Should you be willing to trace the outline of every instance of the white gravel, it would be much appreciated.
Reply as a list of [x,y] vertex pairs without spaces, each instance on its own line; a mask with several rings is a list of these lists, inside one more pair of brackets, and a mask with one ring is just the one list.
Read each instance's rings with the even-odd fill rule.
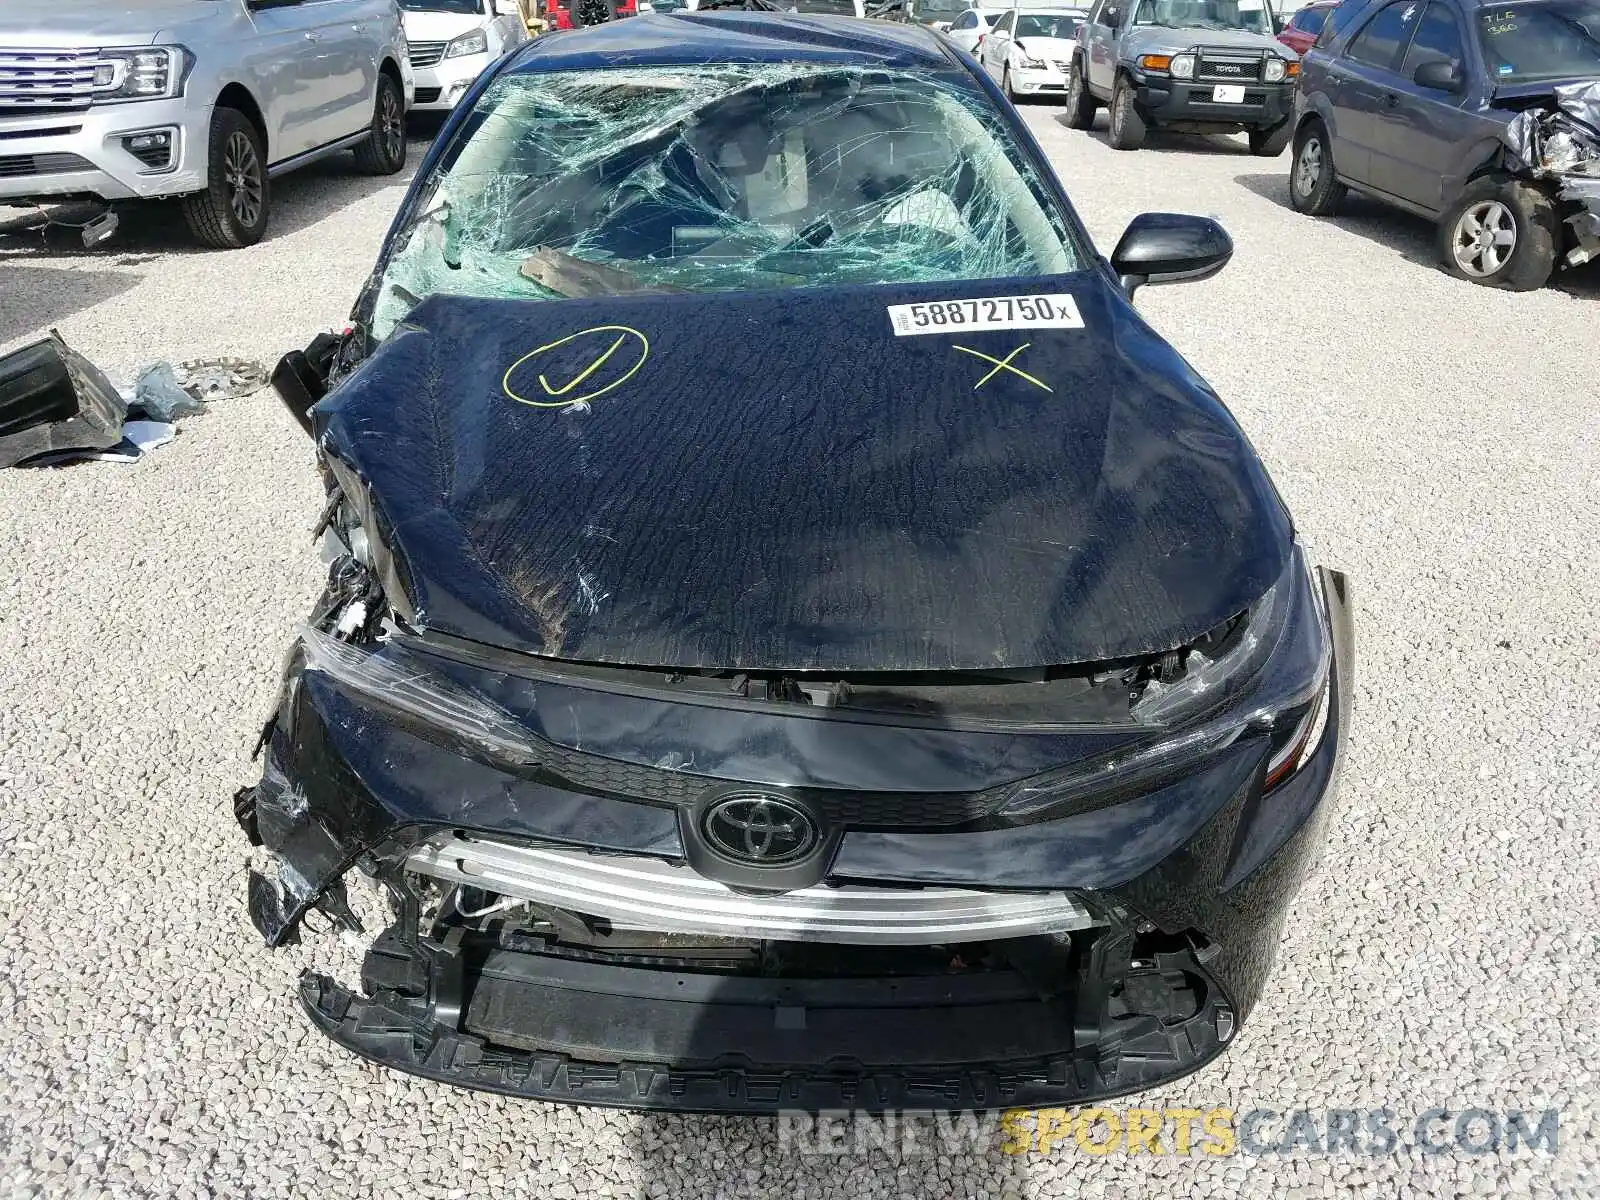
[[[1238,139],[1172,140],[1132,155],[1059,125],[1057,108],[1027,111],[1103,250],[1145,208],[1217,214],[1238,243],[1234,263],[1214,282],[1142,293],[1141,310],[1229,400],[1322,557],[1352,573],[1359,621],[1358,711],[1341,803],[1322,869],[1300,895],[1269,991],[1233,1050],[1215,1066],[1140,1101],[1157,1106],[1394,1109],[1403,1124],[1429,1108],[1562,1109],[1559,1153],[1168,1158],[1002,1155],[991,1141],[968,1152],[805,1156],[780,1146],[774,1121],[663,1117],[522,1103],[440,1087],[359,1064],[311,1032],[292,997],[299,969],[348,959],[324,938],[274,954],[262,949],[242,910],[245,845],[229,813],[289,635],[314,595],[320,573],[307,538],[321,498],[309,447],[270,392],[221,404],[140,465],[0,472],[0,1150],[0,1194],[710,1196],[1330,1195],[1351,1188],[1388,1195],[1593,1194],[1600,1186],[1595,1003],[1600,864],[1600,636],[1596,632],[1600,388],[1596,374],[1597,271],[1527,296],[1456,283],[1432,266],[1428,227],[1357,201],[1340,220],[1304,220],[1286,209],[1287,161],[1251,158]],[[195,253],[157,221],[92,254],[0,251],[0,347],[51,327],[123,380],[148,361],[225,354],[270,360],[345,316],[402,190],[330,164],[278,183],[274,236],[243,253]]]

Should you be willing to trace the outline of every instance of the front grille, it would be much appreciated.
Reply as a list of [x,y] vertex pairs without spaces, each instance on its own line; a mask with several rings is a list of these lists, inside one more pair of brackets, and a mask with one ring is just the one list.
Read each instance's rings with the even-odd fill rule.
[[7,130],[0,130],[0,140],[9,140],[67,136],[78,134],[82,130],[82,125],[71,125]]
[[430,67],[436,64],[442,59],[447,42],[409,42],[409,55],[410,63],[413,68],[423,68]]
[[94,67],[98,54],[95,50],[16,49],[0,47],[0,115],[34,112],[79,111],[88,108],[93,98]]
[[169,144],[138,149],[130,148],[128,152],[138,159],[152,170],[162,170],[171,165],[172,157],[172,148]]
[[1201,105],[1208,108],[1238,110],[1265,106],[1268,94],[1261,90],[1245,90],[1242,102],[1232,103],[1218,103],[1213,100],[1209,86],[1205,88],[1192,90],[1188,103]]
[[77,155],[68,153],[43,153],[45,154],[0,156],[0,178],[15,178],[72,173],[93,170],[93,164]]
[[1231,56],[1202,54],[1198,61],[1196,72],[1196,79],[1214,82],[1251,82],[1259,80],[1263,61],[1260,57]]
[[415,102],[419,104],[428,104],[436,102],[439,98],[442,88],[427,88],[417,87],[415,91]]
[[[848,829],[950,827],[977,821],[989,816],[1004,799],[1006,789],[998,788],[983,792],[918,793],[910,792],[877,792],[813,788],[781,788],[785,794],[805,803],[827,824]],[[547,743],[540,747],[540,768],[571,788],[631,798],[662,806],[694,805],[714,789],[737,787],[736,781],[632,764]]]

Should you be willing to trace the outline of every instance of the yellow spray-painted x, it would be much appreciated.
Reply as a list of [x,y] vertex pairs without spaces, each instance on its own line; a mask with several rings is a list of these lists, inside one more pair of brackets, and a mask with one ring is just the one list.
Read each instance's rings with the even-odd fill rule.
[[1009,354],[1003,359],[999,359],[985,353],[954,343],[953,348],[993,364],[993,368],[978,381],[973,390],[977,390],[1003,370],[1008,371],[1044,390],[1053,394],[1053,390],[1041,380],[1013,365],[1013,360],[1025,350],[1030,347],[1032,343],[1024,343]]

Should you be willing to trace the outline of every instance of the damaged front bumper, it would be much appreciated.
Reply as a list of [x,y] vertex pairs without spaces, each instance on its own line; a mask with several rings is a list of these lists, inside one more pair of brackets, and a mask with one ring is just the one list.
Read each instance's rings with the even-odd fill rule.
[[[709,879],[695,867],[702,792],[718,781],[664,764],[653,770],[578,748],[611,736],[594,718],[608,713],[616,728],[645,739],[670,716],[652,699],[542,681],[537,706],[591,731],[578,746],[534,746],[519,765],[518,733],[463,694],[410,695],[401,672],[364,693],[302,648],[289,664],[281,707],[267,731],[263,780],[236,798],[238,819],[277,869],[250,874],[250,916],[270,945],[292,940],[312,908],[336,928],[359,929],[343,880],[354,869],[384,890],[393,919],[367,952],[358,988],[308,972],[300,996],[310,1020],[341,1046],[373,1062],[456,1085],[539,1099],[697,1111],[959,1109],[1075,1103],[1147,1088],[1199,1068],[1225,1048],[1263,991],[1289,903],[1317,851],[1336,785],[1350,703],[1353,644],[1344,577],[1320,573],[1333,652],[1325,733],[1298,773],[1263,796],[1266,743],[1244,737],[1180,776],[1155,779],[1038,820],[1000,818],[977,793],[911,796],[923,819],[912,823],[898,794],[862,795],[834,841],[823,877],[766,893]],[[713,714],[720,737],[752,738],[767,718],[730,709]],[[422,704],[451,704],[456,726],[477,731],[469,740],[442,739]]]
[[1600,258],[1600,81],[1560,86],[1552,90],[1552,106],[1523,110],[1509,123],[1503,135],[1505,164],[1515,175],[1542,183],[1559,206],[1565,231],[1563,263],[1572,268]]

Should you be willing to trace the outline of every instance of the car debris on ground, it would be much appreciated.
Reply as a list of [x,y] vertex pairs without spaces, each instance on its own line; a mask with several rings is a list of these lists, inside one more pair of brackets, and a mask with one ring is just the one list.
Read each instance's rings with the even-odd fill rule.
[[233,358],[199,359],[176,366],[160,361],[138,372],[131,396],[124,394],[88,359],[68,347],[57,330],[48,337],[0,357],[0,468],[16,466],[55,466],[82,460],[135,462],[150,450],[172,441],[177,436],[176,418],[201,413],[210,401],[249,394],[265,385],[267,376],[262,364]]

